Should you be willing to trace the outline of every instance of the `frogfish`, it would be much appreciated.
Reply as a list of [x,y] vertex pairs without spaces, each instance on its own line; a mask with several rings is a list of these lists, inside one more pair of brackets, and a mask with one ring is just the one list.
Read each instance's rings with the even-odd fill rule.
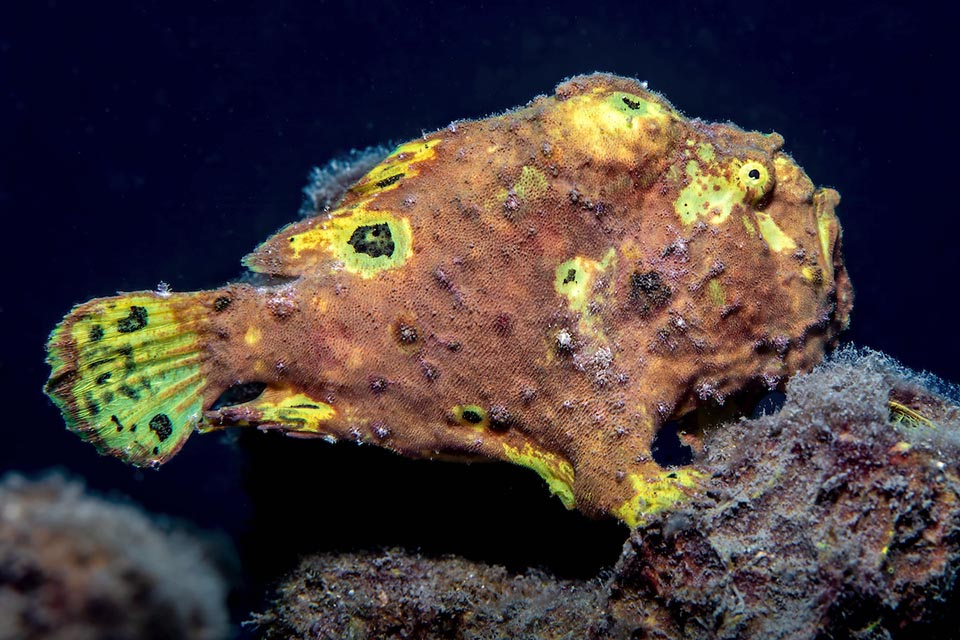
[[853,292],[842,260],[837,191],[816,187],[783,147],[783,137],[688,118],[640,81],[605,74],[572,77],[522,107],[480,120],[462,121],[398,146],[343,193],[334,205],[287,225],[242,260],[257,278],[199,292],[139,291],[78,304],[52,332],[47,348],[51,373],[44,390],[62,411],[67,427],[105,453],[137,466],[157,467],[174,456],[191,434],[237,425],[279,430],[293,436],[374,444],[411,457],[502,460],[529,467],[565,505],[593,516],[615,516],[632,527],[697,484],[696,469],[662,467],[651,457],[651,442],[665,423],[704,405],[719,405],[745,387],[776,388],[794,373],[814,367],[848,322]]

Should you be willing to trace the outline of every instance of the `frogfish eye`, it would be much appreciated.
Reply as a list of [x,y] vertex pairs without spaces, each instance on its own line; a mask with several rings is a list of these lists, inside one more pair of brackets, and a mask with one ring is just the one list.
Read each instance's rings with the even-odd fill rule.
[[773,177],[768,169],[763,163],[753,160],[748,160],[743,162],[738,171],[738,180],[745,193],[745,200],[751,203],[755,203],[760,200],[771,191],[774,183]]

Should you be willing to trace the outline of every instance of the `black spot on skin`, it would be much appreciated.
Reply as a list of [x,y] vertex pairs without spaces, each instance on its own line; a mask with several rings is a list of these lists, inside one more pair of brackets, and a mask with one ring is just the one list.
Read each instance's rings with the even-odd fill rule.
[[375,183],[377,187],[384,188],[393,184],[400,180],[406,174],[402,173],[399,173],[381,180]]
[[635,101],[625,96],[622,99],[622,100],[626,106],[633,110],[640,109],[641,105],[640,101]]
[[461,414],[464,421],[465,421],[471,424],[477,424],[483,421],[483,416],[478,412],[472,409],[464,409]]
[[110,379],[112,374],[109,371],[98,376],[95,381],[97,385],[102,385],[106,383]]
[[149,422],[149,428],[156,433],[161,442],[165,441],[172,433],[172,424],[169,418],[166,414],[156,414]]
[[221,296],[216,298],[213,305],[214,311],[218,313],[223,311],[232,304],[232,299],[227,296]]
[[348,242],[357,253],[362,253],[374,258],[382,256],[392,257],[395,247],[388,223],[380,223],[378,224],[361,226],[354,230]]
[[494,330],[499,334],[505,336],[512,334],[513,325],[513,321],[510,315],[504,312],[502,312],[497,314],[494,320],[493,325]]
[[153,449],[153,455],[158,455],[159,453],[159,448],[155,446]]
[[93,361],[88,364],[88,368],[93,369],[99,368],[99,367],[104,365],[110,362],[113,358],[107,357],[109,358],[104,358]]
[[373,393],[378,395],[383,393],[387,391],[388,387],[388,383],[386,379],[379,376],[375,376],[370,379],[369,384],[370,389]]
[[117,433],[118,432],[122,432],[124,427],[116,415],[111,415],[110,419],[116,426]]
[[562,284],[567,284],[576,280],[576,269],[570,268],[567,272]]
[[95,416],[99,414],[101,410],[101,408],[94,398],[92,394],[88,394],[85,398],[86,407],[90,415]]
[[133,353],[133,349],[128,345],[117,349],[116,353],[124,358],[124,366],[127,371],[133,371],[137,365]]
[[148,314],[146,308],[138,306],[131,306],[129,315],[121,319],[117,323],[119,333],[130,333],[141,329],[147,325]]
[[129,386],[125,384],[118,386],[119,392],[128,398],[135,401],[140,399],[140,394],[136,390]]
[[320,409],[319,405],[311,404],[298,404],[296,405],[292,405],[292,408],[309,409]]
[[635,272],[630,275],[630,291],[628,295],[629,301],[638,308],[642,314],[648,313],[653,309],[661,307],[669,301],[671,294],[670,288],[663,282],[659,273],[655,271],[650,271],[645,273]]
[[104,335],[104,331],[102,326],[98,324],[90,328],[89,335],[89,340],[92,342],[96,342],[102,339]]
[[131,433],[134,433],[136,430],[138,425],[134,424],[132,425],[131,425],[129,429]]

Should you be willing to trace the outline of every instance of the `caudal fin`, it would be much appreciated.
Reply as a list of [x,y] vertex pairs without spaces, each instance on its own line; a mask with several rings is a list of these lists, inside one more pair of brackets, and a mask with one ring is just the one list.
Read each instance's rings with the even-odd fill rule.
[[141,292],[93,300],[75,307],[53,331],[47,345],[47,361],[52,370],[44,390],[63,413],[68,428],[96,446],[99,451],[138,466],[158,466],[175,454],[198,425],[202,414],[201,392],[206,382],[201,372],[202,349],[201,332],[205,319],[204,306],[197,300],[206,294],[164,294]]

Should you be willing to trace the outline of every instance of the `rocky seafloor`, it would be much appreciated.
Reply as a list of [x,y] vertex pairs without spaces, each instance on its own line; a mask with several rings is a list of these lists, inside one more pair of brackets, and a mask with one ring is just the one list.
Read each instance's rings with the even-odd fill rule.
[[[794,377],[786,387],[786,401],[777,413],[709,428],[695,465],[707,478],[702,490],[668,510],[653,515],[627,538],[617,564],[591,580],[561,579],[537,568],[516,574],[494,565],[395,549],[309,556],[277,585],[269,604],[244,622],[245,636],[269,639],[544,638],[594,639],[689,638],[953,638],[960,628],[955,582],[960,561],[960,410],[956,387],[907,371],[882,354],[846,348],[811,373]],[[35,482],[12,476],[0,483],[0,639],[95,638],[224,638],[236,629],[227,623],[225,582],[202,546],[183,533],[166,530],[134,508],[83,495],[78,484],[52,478]]]

